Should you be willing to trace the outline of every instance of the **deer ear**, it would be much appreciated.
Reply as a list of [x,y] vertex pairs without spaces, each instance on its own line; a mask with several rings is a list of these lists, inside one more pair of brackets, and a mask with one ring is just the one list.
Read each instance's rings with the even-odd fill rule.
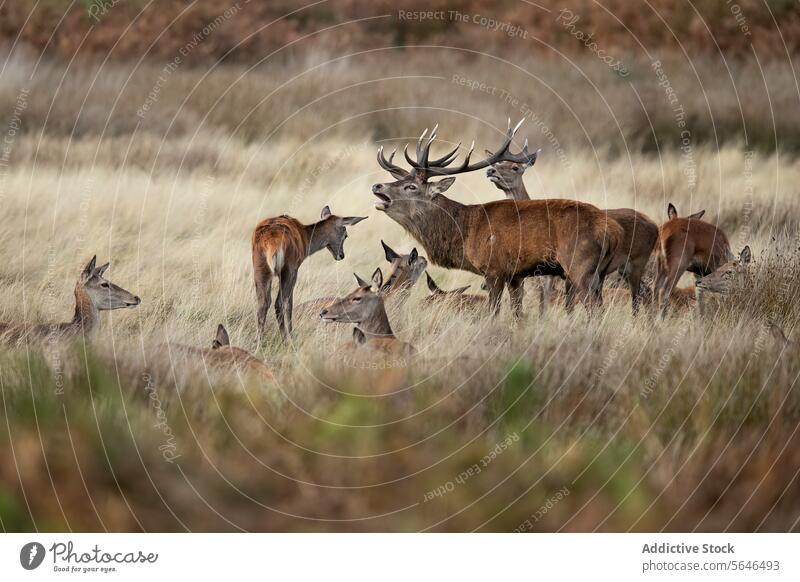
[[384,250],[385,254],[386,261],[391,262],[400,257],[397,253],[382,240],[381,239],[381,244]]
[[742,250],[739,255],[739,259],[742,264],[749,264],[752,259],[752,254],[749,245],[746,245]]
[[672,219],[677,218],[677,211],[675,207],[672,203],[669,203],[668,206],[667,211],[668,219]]
[[383,276],[380,268],[377,268],[372,276],[372,282],[374,286],[376,291],[380,289],[383,283]]
[[435,282],[431,277],[426,270],[426,275],[427,285],[431,293],[438,293],[440,290]]
[[540,148],[526,159],[525,163],[525,167],[530,167],[534,165],[538,158],[539,153],[541,152],[541,148]]
[[705,213],[705,209],[695,213],[688,216],[688,218],[698,220],[702,218],[702,217]]
[[368,217],[346,217],[342,219],[342,223],[346,226],[351,226],[356,224],[366,219]]
[[365,344],[367,339],[365,334],[362,330],[357,327],[353,327],[353,340],[355,344],[360,345]]
[[219,324],[217,330],[216,337],[212,344],[212,349],[218,349],[221,347],[230,345],[230,342],[228,332],[222,324]]
[[462,294],[469,289],[470,286],[469,285],[459,288],[456,289],[451,292],[454,294]]
[[321,212],[320,219],[324,220],[332,216],[332,213],[329,207],[329,206],[326,205],[322,210]]
[[92,257],[92,258],[81,273],[81,280],[86,281],[92,276],[95,270],[96,266],[96,255]]
[[357,283],[360,288],[371,287],[371,284],[362,279],[358,274],[354,273]]
[[413,264],[417,261],[418,257],[418,252],[416,248],[413,248],[410,254],[408,259],[409,265]]
[[431,183],[429,188],[431,193],[437,194],[441,194],[448,190],[452,185],[455,181],[456,177],[448,177],[444,179],[437,182]]
[[99,267],[98,267],[94,270],[94,274],[98,276],[102,277],[105,272],[109,267],[110,266],[110,262],[108,262],[103,265]]

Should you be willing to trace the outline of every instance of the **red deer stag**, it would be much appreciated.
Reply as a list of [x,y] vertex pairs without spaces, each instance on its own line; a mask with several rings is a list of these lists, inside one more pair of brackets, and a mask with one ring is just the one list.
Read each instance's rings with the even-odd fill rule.
[[75,309],[72,321],[65,323],[31,325],[8,323],[0,323],[0,341],[7,343],[46,339],[51,340],[64,339],[82,334],[89,335],[96,331],[100,322],[100,313],[104,311],[137,307],[141,302],[139,297],[107,280],[103,276],[110,263],[96,267],[96,256],[94,256],[82,271],[75,285]]
[[356,289],[344,297],[337,300],[320,312],[320,317],[327,322],[350,323],[356,324],[353,333],[353,340],[356,347],[363,346],[386,354],[411,356],[415,353],[413,346],[396,338],[391,326],[385,309],[383,297],[379,292],[383,285],[383,279],[381,270],[377,268],[372,277],[372,283],[365,281],[355,274],[358,285]]
[[257,312],[259,340],[263,338],[267,315],[271,303],[272,281],[275,276],[279,279],[279,289],[275,304],[276,317],[282,337],[286,339],[292,332],[293,293],[300,265],[309,256],[327,247],[336,261],[344,259],[344,242],[347,237],[346,227],[356,224],[367,217],[341,217],[333,215],[326,205],[322,210],[319,222],[306,225],[286,215],[264,220],[255,227],[252,238],[252,257],[258,308]]
[[[450,167],[458,153],[460,145],[439,159],[429,159],[430,149],[436,137],[436,127],[426,140],[427,129],[417,142],[416,160],[411,159],[406,148],[405,157],[412,169],[408,171],[392,163],[394,152],[387,160],[379,148],[377,161],[398,181],[373,185],[372,192],[378,199],[376,207],[402,226],[421,243],[433,264],[447,268],[456,268],[483,275],[489,291],[489,307],[494,314],[498,313],[502,289],[508,284],[513,314],[521,315],[524,278],[537,275],[565,275],[572,285],[565,301],[570,309],[576,296],[587,305],[603,299],[594,293],[599,279],[609,266],[622,235],[621,227],[597,208],[589,204],[568,200],[497,201],[484,204],[462,204],[443,195],[455,180],[454,175],[481,169],[510,157],[508,149],[520,122],[515,128],[508,128],[504,142],[495,154],[470,165],[472,147],[460,166]],[[430,182],[431,177],[446,176],[442,181]]]
[[[673,291],[684,272],[689,271],[695,275],[696,282],[713,272],[726,263],[734,259],[728,240],[724,232],[716,226],[701,220],[704,210],[684,218],[678,216],[675,206],[671,202],[668,206],[668,220],[659,227],[659,236],[656,249],[657,259],[657,268],[654,291],[662,316],[666,314]],[[703,311],[702,289],[698,289],[697,300],[699,311]]]
[[[632,313],[636,314],[642,299],[647,290],[642,282],[649,259],[658,239],[658,226],[647,216],[632,209],[623,208],[606,210],[607,215],[614,220],[622,227],[623,235],[607,273],[617,271],[627,281],[631,295]],[[526,170],[535,164],[539,151],[530,154],[527,139],[520,154],[506,156],[505,160],[497,162],[487,170],[486,174],[488,178],[496,187],[504,192],[507,198],[518,201],[531,199],[524,185],[523,176]],[[550,290],[544,292],[543,304],[547,303],[546,298]],[[493,154],[487,150],[488,155]]]

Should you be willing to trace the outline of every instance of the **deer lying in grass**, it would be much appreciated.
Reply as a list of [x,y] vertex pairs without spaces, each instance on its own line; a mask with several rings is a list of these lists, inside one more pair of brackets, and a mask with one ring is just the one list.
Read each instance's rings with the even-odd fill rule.
[[344,259],[344,242],[347,237],[346,227],[354,225],[367,217],[339,217],[332,214],[329,206],[322,208],[319,222],[306,225],[291,217],[285,215],[264,220],[255,227],[252,238],[252,257],[258,308],[257,312],[259,340],[263,337],[267,315],[271,302],[272,283],[273,277],[279,278],[279,289],[275,304],[276,317],[282,337],[286,339],[292,332],[293,293],[300,265],[309,256],[326,247],[336,261]]
[[188,354],[203,360],[208,365],[217,369],[232,370],[245,374],[252,374],[267,380],[275,379],[268,366],[260,359],[254,356],[245,350],[231,345],[228,333],[223,325],[219,323],[216,334],[211,348],[207,349],[182,346],[178,347]]
[[464,310],[476,312],[485,309],[488,303],[488,295],[468,294],[464,292],[470,287],[468,286],[461,287],[453,290],[447,291],[440,289],[436,283],[430,275],[426,272],[427,283],[430,293],[424,300],[425,304],[430,305],[442,305],[454,307],[460,310]]
[[80,335],[92,335],[100,325],[100,313],[104,311],[137,307],[141,302],[139,297],[107,280],[103,276],[110,263],[96,267],[96,256],[94,256],[84,268],[75,284],[75,309],[73,318],[70,322],[62,323],[32,325],[8,323],[0,323],[0,341],[8,343],[47,339],[52,340],[65,339]]
[[[656,248],[657,260],[657,270],[654,291],[662,316],[666,314],[670,296],[684,272],[688,271],[694,274],[697,282],[734,258],[727,238],[724,232],[716,226],[701,220],[704,210],[684,218],[678,216],[675,206],[671,202],[668,206],[668,220],[659,227],[659,236]],[[702,314],[703,306],[702,289],[698,288],[697,299],[698,307]]]
[[[623,208],[606,210],[607,215],[618,223],[622,229],[623,234],[607,272],[611,273],[617,271],[628,284],[630,291],[632,311],[635,316],[643,297],[647,292],[642,283],[649,259],[658,239],[658,226],[645,215],[632,209]],[[526,170],[534,165],[540,150],[530,154],[526,140],[521,153],[508,156],[505,160],[497,162],[487,170],[486,174],[489,180],[499,189],[503,191],[508,199],[521,201],[531,199],[524,185],[523,176]],[[540,311],[547,301],[551,288],[548,284],[540,301]],[[492,152],[486,151],[491,156]]]
[[413,346],[396,338],[389,322],[384,303],[383,297],[379,292],[383,285],[382,271],[377,268],[372,277],[372,283],[365,281],[355,274],[358,285],[356,289],[344,297],[337,300],[319,313],[323,320],[330,322],[357,324],[353,331],[353,343],[355,347],[365,347],[392,356],[412,356],[415,352]]
[[[378,292],[384,296],[385,300],[391,299],[396,305],[401,304],[407,299],[411,289],[427,267],[428,263],[426,258],[418,254],[417,249],[413,248],[409,254],[399,254],[381,240],[386,260],[391,264],[389,276]],[[327,296],[304,302],[295,309],[300,317],[313,313],[316,317],[322,309],[339,299],[334,296]]]
[[[438,266],[465,270],[484,276],[489,292],[488,310],[498,314],[502,289],[508,284],[514,315],[521,315],[524,278],[539,275],[564,275],[571,283],[566,303],[570,309],[576,297],[588,306],[602,301],[602,295],[595,295],[598,279],[607,269],[622,237],[622,228],[597,208],[589,204],[568,200],[497,201],[484,204],[464,205],[443,195],[453,184],[455,175],[483,168],[509,157],[508,149],[519,124],[513,129],[509,125],[504,142],[494,155],[474,164],[469,163],[473,147],[459,166],[450,168],[458,153],[460,145],[439,159],[430,160],[430,148],[436,137],[436,127],[426,140],[427,129],[417,142],[416,160],[411,159],[406,148],[405,157],[412,169],[408,171],[392,163],[394,153],[386,160],[381,147],[378,152],[378,163],[398,181],[373,185],[372,192],[378,199],[376,207],[402,226],[423,245],[430,260]],[[428,181],[434,176],[448,176],[439,182]]]

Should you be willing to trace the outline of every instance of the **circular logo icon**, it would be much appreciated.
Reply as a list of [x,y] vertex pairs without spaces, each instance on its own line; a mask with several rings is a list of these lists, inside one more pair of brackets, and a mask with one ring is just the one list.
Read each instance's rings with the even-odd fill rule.
[[40,566],[45,557],[45,549],[43,545],[37,542],[29,542],[23,546],[20,552],[20,562],[23,568],[27,570],[33,570]]

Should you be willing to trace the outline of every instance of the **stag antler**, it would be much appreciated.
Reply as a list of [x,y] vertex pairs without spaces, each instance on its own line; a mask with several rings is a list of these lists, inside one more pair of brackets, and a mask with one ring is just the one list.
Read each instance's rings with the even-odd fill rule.
[[383,145],[378,148],[377,161],[381,167],[391,173],[395,178],[401,179],[409,175],[408,171],[392,163],[396,152],[396,150],[391,153],[388,160],[385,159],[383,152]]

